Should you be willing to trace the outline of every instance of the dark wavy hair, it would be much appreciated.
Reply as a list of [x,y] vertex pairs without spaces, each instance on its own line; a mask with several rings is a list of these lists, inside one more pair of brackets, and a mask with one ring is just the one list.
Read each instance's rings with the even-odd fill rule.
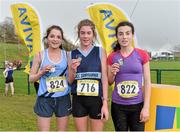
[[[124,26],[129,26],[131,29],[133,35],[135,30],[133,24],[131,22],[127,21],[123,21],[121,22],[116,26],[115,30],[116,38],[118,33],[118,28]],[[115,41],[112,45],[113,52],[114,51],[116,51],[121,49],[121,47],[119,43],[117,42],[119,41]]]

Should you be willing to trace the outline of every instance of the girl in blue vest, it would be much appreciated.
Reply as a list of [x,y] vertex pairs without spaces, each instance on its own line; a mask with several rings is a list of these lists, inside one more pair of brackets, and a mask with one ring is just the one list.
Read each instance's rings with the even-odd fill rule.
[[88,131],[88,123],[90,120],[90,125],[91,131],[103,131],[104,121],[108,119],[108,82],[107,75],[106,54],[105,50],[100,47],[94,46],[94,41],[96,38],[95,26],[92,21],[87,19],[80,21],[77,27],[78,29],[78,36],[80,44],[79,48],[72,51],[69,56],[69,81],[72,85],[72,113],[74,118],[77,131]]
[[50,129],[50,123],[53,113],[55,114],[57,123],[57,130],[59,131],[63,131],[67,130],[68,118],[71,112],[71,108],[70,95],[69,96],[70,89],[66,78],[67,72],[67,60],[66,51],[62,49],[62,41],[65,41],[62,29],[58,26],[54,25],[50,27],[47,30],[46,36],[45,36],[43,41],[47,43],[47,47],[48,48],[43,51],[38,53],[34,58],[33,63],[30,74],[30,79],[29,77],[30,82],[34,82],[38,80],[40,80],[36,103],[34,107],[34,111],[37,115],[38,127],[40,131],[49,131]]
[[8,94],[8,88],[10,85],[11,89],[11,94],[13,97],[14,93],[14,84],[13,73],[16,68],[17,67],[14,67],[12,62],[8,62],[6,69],[3,71],[3,74],[5,78],[5,96],[9,95]]

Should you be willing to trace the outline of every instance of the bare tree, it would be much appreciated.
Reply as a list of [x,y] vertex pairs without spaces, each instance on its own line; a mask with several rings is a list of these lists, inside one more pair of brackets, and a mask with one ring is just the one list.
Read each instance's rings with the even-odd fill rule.
[[4,21],[1,23],[0,24],[0,41],[3,42],[17,43],[18,39],[17,41],[17,37],[15,33],[15,30],[12,18],[10,17],[6,17]]

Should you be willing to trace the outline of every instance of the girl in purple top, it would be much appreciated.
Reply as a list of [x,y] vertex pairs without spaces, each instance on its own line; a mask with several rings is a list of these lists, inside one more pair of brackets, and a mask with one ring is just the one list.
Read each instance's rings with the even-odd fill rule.
[[[125,21],[119,23],[116,28],[116,32],[117,42],[116,46],[114,47],[114,51],[108,57],[108,80],[110,85],[115,81],[114,89],[112,95],[112,102],[111,109],[112,117],[116,132],[117,131],[144,131],[144,122],[148,121],[149,115],[149,110],[151,90],[150,72],[149,63],[149,57],[147,53],[140,49],[132,47],[132,42],[134,35],[134,27],[132,23]],[[142,83],[145,86],[142,90]]]

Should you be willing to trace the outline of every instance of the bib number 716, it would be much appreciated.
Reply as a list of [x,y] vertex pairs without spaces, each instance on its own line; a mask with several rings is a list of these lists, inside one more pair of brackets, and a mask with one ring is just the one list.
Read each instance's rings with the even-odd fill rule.
[[92,96],[98,96],[99,86],[99,84],[97,80],[78,80],[77,83],[77,95]]

